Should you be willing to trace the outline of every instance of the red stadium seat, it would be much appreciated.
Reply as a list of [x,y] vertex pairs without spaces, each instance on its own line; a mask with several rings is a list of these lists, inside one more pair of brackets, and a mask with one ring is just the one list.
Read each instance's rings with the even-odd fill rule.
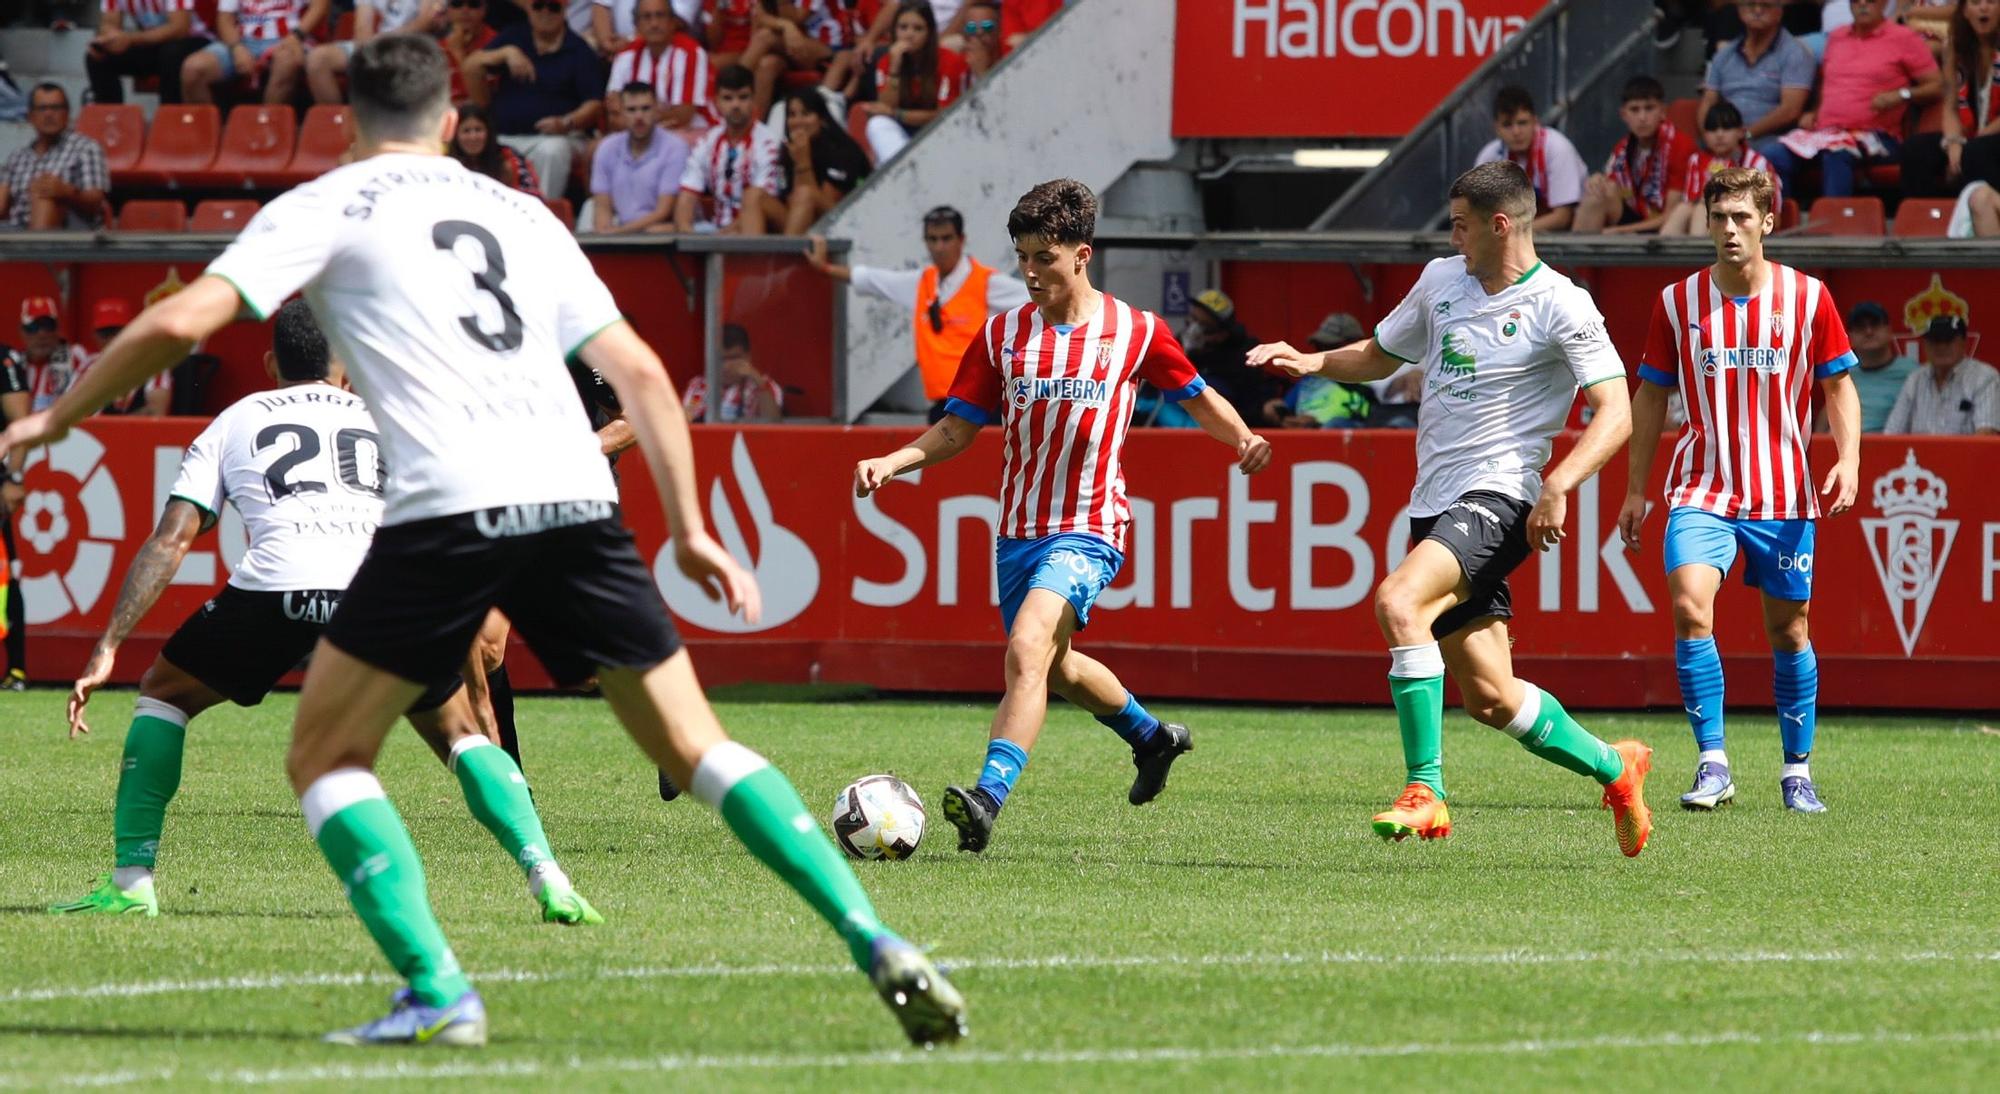
[[212,165],[205,170],[184,174],[183,182],[192,185],[251,188],[281,186],[287,166],[293,158],[297,133],[297,116],[290,106],[238,105],[230,113],[221,137],[219,151]]
[[1701,131],[1698,118],[1699,100],[1694,98],[1674,99],[1668,106],[1668,120],[1681,132],[1690,136],[1699,144]]
[[216,158],[220,131],[220,116],[215,106],[207,104],[161,105],[156,111],[143,154],[131,173],[134,181],[144,185],[176,185],[181,174],[193,175],[209,168]]
[[1810,235],[1833,236],[1882,236],[1886,230],[1886,220],[1883,204],[1879,198],[1865,197],[1821,197],[1812,204],[1805,233]]
[[1956,204],[1953,199],[1924,199],[1906,198],[1901,202],[1889,233],[1900,238],[1943,238],[1947,236],[1949,223]]
[[290,162],[274,182],[283,185],[293,185],[310,180],[337,166],[352,144],[354,131],[348,106],[335,104],[318,104],[310,108],[300,129],[296,150]]
[[571,202],[565,198],[543,198],[544,203],[549,209],[570,231],[575,232],[575,212]]
[[246,199],[212,199],[199,202],[196,206],[188,226],[189,230],[197,232],[224,232],[233,234],[241,231],[261,207],[258,201]]
[[107,168],[114,177],[114,183],[139,162],[144,148],[146,127],[142,110],[138,105],[89,103],[83,106],[77,117],[75,128],[80,133],[97,141],[103,148]]
[[181,202],[169,200],[134,200],[125,203],[119,214],[117,228],[122,231],[180,232],[187,229],[187,209]]

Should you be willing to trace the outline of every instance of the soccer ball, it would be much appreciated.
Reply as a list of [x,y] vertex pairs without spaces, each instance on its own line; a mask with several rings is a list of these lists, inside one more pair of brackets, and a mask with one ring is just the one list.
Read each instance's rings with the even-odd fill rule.
[[863,777],[842,790],[836,798],[831,819],[836,839],[844,851],[853,858],[901,860],[915,853],[925,831],[927,819],[925,805],[911,787],[893,775],[879,774]]

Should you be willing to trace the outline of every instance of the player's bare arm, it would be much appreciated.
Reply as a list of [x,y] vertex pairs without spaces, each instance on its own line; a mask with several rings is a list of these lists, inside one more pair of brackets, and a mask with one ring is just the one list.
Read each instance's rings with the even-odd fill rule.
[[194,345],[236,318],[243,305],[235,287],[220,277],[206,274],[182,291],[145,310],[109,344],[77,382],[49,408],[14,421],[0,437],[0,456],[60,440],[75,423],[185,358]]
[[192,503],[178,497],[168,503],[154,532],[144,543],[131,564],[105,630],[74,685],[66,707],[71,739],[90,732],[82,715],[91,696],[111,675],[118,649],[141,619],[152,609],[178,569],[204,525],[204,513]]
[[1246,357],[1252,367],[1276,366],[1295,378],[1316,375],[1347,382],[1365,382],[1387,378],[1405,363],[1383,350],[1371,338],[1346,346],[1318,353],[1301,352],[1284,341],[1255,346]]
[[953,414],[948,414],[910,444],[886,456],[860,461],[855,467],[854,486],[856,497],[867,497],[903,472],[930,466],[954,457],[969,447],[977,437],[979,427],[975,423]]
[[1837,516],[1852,508],[1857,497],[1861,435],[1861,411],[1858,391],[1850,372],[1843,372],[1822,381],[1826,418],[1836,446],[1837,460],[1824,482],[1821,491],[1822,498],[1829,498],[1825,512],[1826,517]]
[[1205,389],[1180,404],[1209,436],[1230,447],[1237,454],[1239,470],[1245,474],[1257,473],[1269,465],[1272,455],[1271,445],[1266,439],[1252,432],[1231,404],[1210,388]]
[[1602,469],[1614,453],[1631,439],[1633,422],[1630,398],[1621,379],[1593,384],[1583,391],[1592,419],[1570,452],[1545,474],[1541,495],[1529,517],[1527,529],[1528,542],[1538,550],[1547,551],[1563,538],[1567,494]]
[[1618,522],[1622,539],[1627,550],[1636,552],[1641,548],[1640,530],[1649,509],[1646,491],[1660,439],[1665,428],[1669,396],[1667,388],[1642,381],[1630,399],[1631,423],[1627,465],[1628,483]]
[[761,616],[761,598],[754,579],[707,533],[696,495],[691,439],[682,405],[656,353],[622,320],[599,333],[581,348],[582,359],[612,386],[658,487],[679,567],[686,575],[752,623]]

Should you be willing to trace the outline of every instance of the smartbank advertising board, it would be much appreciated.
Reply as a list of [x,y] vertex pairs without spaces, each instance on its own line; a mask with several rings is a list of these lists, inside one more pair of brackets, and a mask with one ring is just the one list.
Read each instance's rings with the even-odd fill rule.
[[1543,6],[1540,0],[1178,0],[1172,133],[1177,137],[1394,137],[1406,133]]

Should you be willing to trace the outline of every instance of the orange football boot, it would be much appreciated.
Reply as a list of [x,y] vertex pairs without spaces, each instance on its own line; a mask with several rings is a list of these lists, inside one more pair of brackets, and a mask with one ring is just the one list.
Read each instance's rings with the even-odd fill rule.
[[1388,810],[1374,816],[1371,823],[1375,833],[1385,839],[1401,840],[1413,834],[1424,840],[1440,839],[1448,836],[1452,827],[1445,802],[1428,785],[1411,782]]
[[1613,744],[1624,762],[1624,770],[1618,779],[1604,788],[1603,802],[1613,813],[1614,825],[1621,852],[1628,857],[1637,857],[1646,845],[1652,828],[1651,812],[1644,798],[1644,783],[1651,766],[1652,750],[1639,741],[1626,740]]

